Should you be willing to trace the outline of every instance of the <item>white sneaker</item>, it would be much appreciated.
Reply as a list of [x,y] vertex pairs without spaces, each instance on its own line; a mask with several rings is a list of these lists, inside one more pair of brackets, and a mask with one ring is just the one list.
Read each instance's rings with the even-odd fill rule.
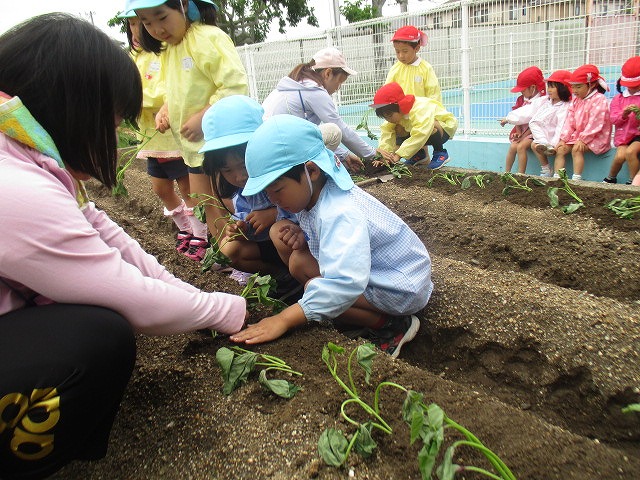
[[544,170],[545,169],[541,170],[540,176],[543,177],[548,178],[553,177],[553,173],[550,169]]

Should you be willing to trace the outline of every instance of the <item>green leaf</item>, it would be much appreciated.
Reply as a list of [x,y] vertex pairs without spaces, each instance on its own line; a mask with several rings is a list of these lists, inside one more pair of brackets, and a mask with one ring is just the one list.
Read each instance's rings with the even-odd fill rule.
[[434,443],[424,444],[418,454],[418,460],[419,470],[421,474],[423,480],[431,480],[431,476],[436,459],[439,449],[436,443],[432,442]]
[[220,347],[216,352],[216,359],[222,371],[222,376],[224,381],[227,382],[229,375],[233,359],[235,355],[233,351],[225,347]]
[[628,405],[622,409],[622,412],[625,413],[636,412],[640,412],[640,403],[634,403],[636,404],[632,404]]
[[332,428],[327,428],[321,435],[318,442],[318,451],[321,458],[330,466],[339,467],[346,461],[346,455],[348,447],[348,442],[342,431]]
[[327,342],[326,347],[332,352],[338,354],[343,354],[345,350],[344,347],[339,346],[331,342]]
[[365,383],[370,384],[371,367],[373,362],[373,358],[377,355],[374,345],[370,343],[366,343],[357,347],[356,356],[359,365],[365,372]]
[[503,194],[505,196],[509,194],[512,188],[512,186],[505,186],[502,191],[502,196]]
[[259,378],[259,383],[266,389],[283,398],[288,399],[293,398],[300,389],[301,388],[283,379],[268,379],[266,375],[266,369],[260,371]]
[[455,448],[452,444],[445,452],[442,463],[441,463],[436,472],[440,480],[454,480],[456,471],[459,466],[453,463],[453,456]]
[[228,395],[241,385],[241,384],[246,382],[248,377],[255,365],[258,355],[252,352],[247,352],[240,355],[236,355],[233,360],[229,372],[228,377],[223,386],[223,394]]
[[402,410],[403,419],[410,426],[410,443],[413,444],[417,438],[424,438],[425,433],[425,413],[423,407],[423,395],[413,390],[409,390],[403,403]]
[[461,189],[465,190],[470,188],[471,184],[471,177],[465,177],[461,183]]
[[579,209],[579,208],[583,206],[583,204],[581,203],[572,203],[570,204],[562,207],[562,209],[563,213],[568,214],[572,213]]
[[547,190],[547,194],[550,200],[550,204],[552,208],[557,208],[559,205],[559,200],[557,192],[558,192],[558,187],[551,187]]
[[539,179],[535,178],[531,178],[530,181],[536,186],[545,186],[546,184],[545,182]]
[[371,435],[371,427],[369,423],[365,424],[360,425],[356,434],[357,436],[353,447],[358,454],[365,458],[370,457],[373,453],[377,446]]
[[206,223],[206,216],[205,209],[204,205],[198,204],[200,205],[196,205],[193,209],[193,213],[196,218],[202,223]]

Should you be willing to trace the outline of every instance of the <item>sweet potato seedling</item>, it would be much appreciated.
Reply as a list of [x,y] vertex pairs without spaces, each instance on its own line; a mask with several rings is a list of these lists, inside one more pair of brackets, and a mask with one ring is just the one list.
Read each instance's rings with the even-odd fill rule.
[[[118,136],[118,147],[123,148],[137,146],[137,147],[128,149],[119,157],[116,168],[116,182],[112,189],[112,196],[128,196],[128,192],[124,184],[125,173],[136,158],[138,154],[144,147],[158,132],[156,131],[150,136],[146,136],[140,132],[137,126],[127,121],[123,121],[117,130]],[[141,142],[137,139],[136,134],[145,139]]]
[[[568,214],[572,213],[584,206],[583,202],[577,195],[568,183],[568,176],[565,168],[558,170],[558,174],[563,184],[563,187],[548,187],[547,194],[550,200],[550,204],[552,208],[560,207],[563,213]],[[563,191],[576,201],[567,205],[560,205],[558,194],[559,191]]]
[[462,189],[465,190],[471,187],[472,183],[471,184],[472,179],[479,188],[485,188],[488,183],[492,180],[491,176],[487,174],[477,174],[475,175],[471,175],[464,178],[460,184]]
[[[493,479],[515,480],[515,476],[498,456],[469,431],[445,415],[442,409],[436,404],[425,405],[423,395],[393,382],[383,381],[376,386],[372,402],[366,403],[357,391],[353,374],[353,363],[354,357],[365,374],[365,383],[370,386],[371,367],[376,351],[372,344],[363,344],[352,350],[347,359],[347,382],[338,375],[338,356],[345,353],[344,348],[329,342],[322,350],[322,359],[336,381],[350,397],[342,403],[340,411],[343,419],[357,428],[349,439],[341,430],[332,428],[326,429],[319,439],[318,448],[321,458],[329,465],[336,467],[344,466],[352,450],[366,458],[374,452],[376,444],[372,434],[376,429],[388,434],[392,434],[392,428],[380,414],[380,395],[383,388],[388,387],[397,389],[407,393],[402,408],[402,417],[410,429],[410,444],[420,439],[423,445],[418,455],[418,466],[423,480],[431,479],[440,448],[444,442],[444,433],[447,428],[455,430],[465,438],[455,441],[447,448],[436,471],[439,480],[453,480],[456,474],[464,471],[477,473]],[[453,461],[455,450],[462,446],[473,448],[483,454],[494,468],[497,475],[480,467],[456,465]],[[370,419],[364,422],[358,422],[347,413],[347,408],[358,406]]]
[[249,277],[247,284],[242,291],[240,295],[246,299],[248,309],[254,309],[258,305],[264,305],[271,308],[275,314],[285,309],[288,305],[281,300],[269,297],[269,293],[276,290],[278,282],[269,275],[260,276],[258,272]]
[[378,138],[370,129],[368,125],[368,118],[370,114],[375,109],[369,108],[363,115],[361,120],[360,123],[356,126],[355,130],[363,129],[366,131],[368,138],[372,139],[373,140],[377,140]]
[[445,173],[441,172],[435,173],[428,181],[426,186],[431,187],[433,183],[436,179],[441,178],[448,182],[449,184],[453,185],[457,185],[461,184],[461,179],[465,174],[457,172],[447,172]]
[[236,346],[230,348],[222,347],[216,351],[216,359],[222,371],[224,395],[229,395],[242,384],[246,383],[250,374],[258,367],[262,367],[258,379],[263,388],[283,398],[288,399],[292,398],[301,388],[283,379],[268,379],[267,372],[280,372],[290,375],[302,376],[302,373],[295,371],[283,360],[273,355],[259,354]]
[[616,215],[623,219],[633,219],[634,215],[638,212],[640,212],[640,196],[635,197],[624,200],[619,199],[615,199],[605,205],[609,209],[613,211]]
[[502,191],[502,194],[506,196],[513,190],[522,190],[530,192],[534,189],[529,185],[529,181],[533,186],[542,186],[546,185],[544,181],[531,177],[525,179],[524,183],[521,183],[511,172],[506,172],[500,175],[501,181],[506,185]]

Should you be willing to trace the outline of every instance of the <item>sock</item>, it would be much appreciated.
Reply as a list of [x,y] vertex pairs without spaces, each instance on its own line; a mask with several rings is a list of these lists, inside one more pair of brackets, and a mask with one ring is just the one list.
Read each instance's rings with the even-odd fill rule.
[[188,216],[193,236],[200,238],[205,239],[209,238],[208,237],[208,230],[207,225],[201,222],[198,218],[193,215],[193,209],[191,208],[185,207],[185,211]]
[[172,218],[173,221],[181,232],[192,233],[192,229],[188,214],[185,211],[186,205],[183,201],[180,205],[172,210],[168,210],[165,206],[164,211],[164,215]]
[[545,173],[551,173],[549,165],[548,164],[546,165],[542,165],[541,167],[541,171]]

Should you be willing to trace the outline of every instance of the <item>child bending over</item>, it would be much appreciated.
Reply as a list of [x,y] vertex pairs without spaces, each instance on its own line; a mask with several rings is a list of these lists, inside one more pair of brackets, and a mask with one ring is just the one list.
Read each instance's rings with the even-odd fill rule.
[[509,137],[511,143],[507,155],[505,163],[505,171],[510,172],[515,161],[516,154],[518,159],[518,173],[524,174],[526,172],[527,158],[527,152],[531,145],[533,140],[528,123],[531,117],[530,110],[523,110],[522,108],[541,96],[545,93],[545,87],[543,75],[540,69],[536,65],[525,69],[518,75],[516,85],[510,91],[514,93],[521,93],[511,111],[505,118],[499,120],[502,127],[508,123],[515,125],[511,131]]
[[365,335],[393,357],[397,357],[403,344],[414,338],[419,327],[419,320],[414,314],[426,306],[433,288],[430,257],[423,243],[405,223],[378,200],[354,185],[346,169],[330,150],[326,149],[318,127],[300,118],[288,115],[278,115],[268,119],[255,132],[247,145],[246,162],[249,179],[243,191],[243,195],[254,195],[264,190],[275,204],[290,212],[298,213],[299,226],[285,220],[273,225],[271,234],[277,249],[293,276],[305,285],[304,295],[298,302],[276,315],[266,318],[231,337],[234,342],[259,343],[278,338],[290,329],[310,321],[330,320],[365,330]]
[[556,148],[557,152],[554,177],[559,176],[557,172],[565,166],[565,156],[571,154],[573,158],[573,180],[582,180],[582,174],[584,166],[584,154],[589,151],[598,155],[607,152],[611,147],[611,141],[612,125],[610,119],[608,103],[604,93],[608,90],[608,86],[595,65],[587,64],[575,70],[569,79],[574,95],[573,101],[569,108],[565,125],[561,134],[559,143]]
[[407,165],[420,165],[427,162],[426,145],[432,145],[434,149],[433,156],[427,168],[436,169],[440,168],[449,161],[448,151],[443,146],[456,132],[458,123],[453,114],[446,110],[440,102],[426,97],[417,97],[413,95],[406,95],[398,83],[394,82],[383,86],[377,91],[374,97],[374,102],[370,107],[375,109],[378,117],[385,118],[381,126],[381,137],[378,149],[387,163],[398,163],[402,157]]
[[[610,106],[610,114],[611,122],[615,127],[614,144],[617,148],[608,176],[603,180],[607,183],[617,183],[617,176],[626,160],[629,172],[629,179],[628,184],[630,184],[639,171],[640,139],[640,123],[635,113],[640,107],[640,56],[636,56],[629,59],[622,67],[622,74],[617,83],[618,94],[612,99]],[[623,92],[622,87],[627,87]]]

